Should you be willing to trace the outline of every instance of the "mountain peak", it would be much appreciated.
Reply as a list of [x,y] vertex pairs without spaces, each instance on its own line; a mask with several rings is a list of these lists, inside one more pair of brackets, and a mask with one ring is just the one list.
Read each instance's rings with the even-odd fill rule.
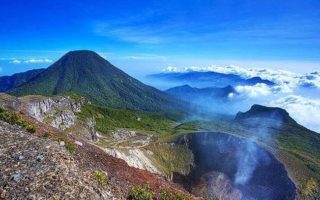
[[89,50],[76,50],[74,51],[70,51],[68,52],[56,62],[60,64],[61,65],[67,65],[69,64],[65,62],[72,62],[76,63],[81,66],[83,64],[87,64],[85,65],[91,64],[92,66],[96,66],[97,62],[106,64],[111,65],[109,62],[97,53],[93,51]]
[[276,107],[269,107],[256,104],[254,104],[248,111],[244,112],[240,112],[236,115],[235,120],[240,120],[252,118],[266,118],[276,120],[278,120],[284,123],[287,123],[292,122],[296,123],[290,116],[288,112],[284,109]]
[[77,56],[92,55],[99,56],[99,54],[94,51],[90,50],[75,50],[67,52],[64,56]]
[[142,83],[130,76],[110,63],[94,51],[86,50],[78,50],[76,51],[70,51],[45,70],[29,81],[9,91],[9,93],[17,96],[32,95],[44,95],[46,96],[73,93],[86,97],[91,101],[99,105],[137,110],[147,110],[145,111],[164,110],[174,108],[178,102],[168,95],[156,89]]

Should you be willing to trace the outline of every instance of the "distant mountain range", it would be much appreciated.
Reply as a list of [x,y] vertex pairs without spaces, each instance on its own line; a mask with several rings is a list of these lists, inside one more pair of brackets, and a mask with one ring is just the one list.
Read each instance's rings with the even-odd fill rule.
[[230,86],[229,86],[222,88],[209,87],[207,88],[194,88],[188,85],[185,85],[176,87],[166,90],[165,92],[177,98],[181,99],[185,101],[192,102],[199,101],[199,99],[224,100],[226,100],[231,93],[235,93],[234,87]]
[[173,86],[182,85],[188,84],[193,87],[197,87],[201,88],[206,87],[223,87],[232,86],[234,87],[238,85],[254,85],[258,83],[263,83],[270,86],[276,84],[268,80],[264,80],[259,77],[255,77],[246,79],[238,75],[230,74],[226,74],[215,72],[206,72],[190,71],[185,72],[173,72],[154,74],[147,76],[147,79],[151,79],[150,83],[152,83],[152,80],[155,81],[171,82]]
[[[99,105],[119,108],[123,108],[135,110],[154,111],[169,110],[179,108],[180,102],[167,94],[140,82],[114,66],[106,60],[93,51],[82,50],[80,51],[73,51],[69,52],[52,65],[46,69],[34,70],[14,75],[10,77],[1,77],[2,82],[1,87],[3,91],[15,96],[34,95],[43,95],[47,96],[74,93],[84,96],[94,103]],[[5,82],[4,80],[10,80]]]
[[44,71],[46,69],[33,69],[35,70],[31,70],[24,72],[15,74],[11,76],[4,76],[0,77],[0,92],[5,92],[22,84],[29,81],[40,73]]

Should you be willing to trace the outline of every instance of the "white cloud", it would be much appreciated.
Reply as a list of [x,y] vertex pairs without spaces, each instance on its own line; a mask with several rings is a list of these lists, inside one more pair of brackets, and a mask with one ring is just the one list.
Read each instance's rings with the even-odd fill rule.
[[[305,74],[300,74],[287,71],[283,70],[277,70],[266,68],[252,68],[242,67],[234,65],[225,66],[225,67],[212,65],[208,66],[203,66],[205,67],[197,66],[187,67],[181,70],[178,68],[176,68],[175,72],[200,71],[210,71],[227,74],[233,74],[238,75],[244,78],[260,77],[263,79],[271,81],[277,84],[275,91],[280,91],[284,93],[292,93],[294,89],[295,89],[299,86],[306,86],[318,88],[320,89],[320,73],[316,72]],[[170,72],[169,69],[165,71]]]
[[272,92],[272,88],[267,85],[263,83],[258,83],[258,84],[251,86],[247,85],[241,86],[243,85],[236,86],[235,89],[240,95],[244,95],[248,96],[252,98],[263,96],[267,96],[271,94]]
[[24,60],[24,63],[49,63],[54,62],[50,59],[46,58],[41,58],[43,59],[32,59]]
[[53,62],[53,60],[46,58],[40,58],[36,59],[32,58],[33,59],[13,59],[10,63],[16,64],[27,63],[27,64],[34,63],[49,63]]
[[308,128],[316,131],[320,133],[320,99],[312,99],[300,96],[295,95],[291,95],[286,97],[285,97],[272,101],[269,106],[275,106],[280,107],[285,109],[289,112],[290,116],[298,122],[298,123],[303,125]]
[[180,72],[179,68],[178,68],[170,65],[161,71],[166,72],[170,72],[168,73],[173,72]]
[[167,57],[159,55],[151,54],[141,54],[137,55],[132,55],[124,57],[127,59],[136,60],[163,60],[163,61],[167,60]]
[[23,61],[17,59],[13,59],[15,60],[11,61],[12,62],[10,63],[19,64]]
[[[260,77],[263,79],[271,81],[276,84],[271,86],[261,83],[254,85],[241,85],[235,86],[236,94],[230,94],[228,98],[235,98],[239,97],[242,99],[234,99],[238,102],[242,102],[238,109],[240,109],[241,105],[251,105],[255,103],[270,106],[280,107],[287,110],[292,118],[296,120],[300,124],[310,129],[320,133],[320,73],[316,72],[305,74],[300,74],[287,71],[263,68],[248,68],[231,65],[232,66],[222,67],[212,65],[205,67],[199,67],[195,66],[191,67],[183,68],[174,67],[170,66],[165,69],[165,72],[177,72],[200,71],[212,71],[227,74],[233,74],[238,75],[244,78]],[[303,86],[311,87],[311,90],[306,90]]]

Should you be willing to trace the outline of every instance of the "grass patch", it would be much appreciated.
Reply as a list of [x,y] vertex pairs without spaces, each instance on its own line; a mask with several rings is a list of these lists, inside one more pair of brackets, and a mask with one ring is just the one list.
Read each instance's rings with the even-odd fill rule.
[[104,186],[106,183],[106,176],[103,172],[97,171],[96,172],[95,170],[94,175],[97,181],[100,186]]

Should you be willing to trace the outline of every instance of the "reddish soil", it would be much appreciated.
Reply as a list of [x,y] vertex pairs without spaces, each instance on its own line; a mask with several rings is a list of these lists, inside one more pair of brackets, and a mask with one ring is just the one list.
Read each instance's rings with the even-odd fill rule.
[[191,199],[197,199],[189,193],[180,185],[174,183],[166,179],[165,177],[142,170],[128,166],[126,162],[120,159],[111,156],[106,154],[103,150],[95,146],[88,143],[82,139],[75,136],[69,135],[57,129],[46,124],[40,122],[31,117],[26,115],[22,112],[20,112],[19,115],[26,120],[36,125],[37,129],[35,135],[41,137],[47,132],[74,141],[79,141],[84,145],[76,147],[76,153],[74,154],[74,158],[79,165],[79,166],[92,171],[100,170],[106,172],[108,175],[108,179],[107,181],[112,190],[113,195],[121,197],[126,197],[131,187],[140,186],[146,186],[153,192],[156,197],[159,197],[159,195],[163,189],[167,190],[171,193],[179,193]]

